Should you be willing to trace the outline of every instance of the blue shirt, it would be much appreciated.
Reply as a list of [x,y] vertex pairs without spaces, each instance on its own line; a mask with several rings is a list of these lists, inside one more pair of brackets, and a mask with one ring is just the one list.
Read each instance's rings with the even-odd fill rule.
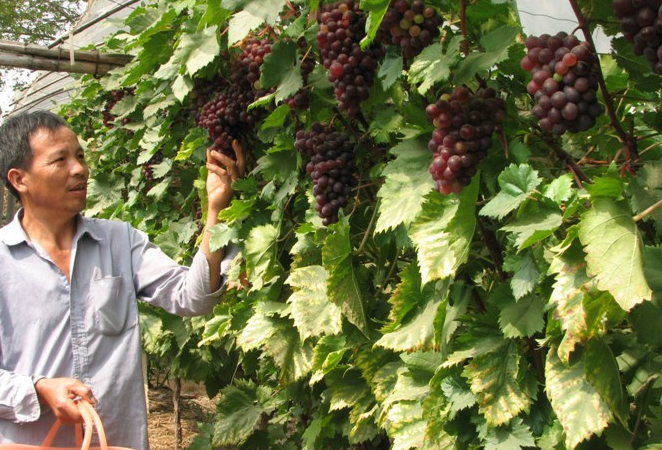
[[[0,442],[40,444],[56,419],[49,408],[40,408],[33,382],[42,377],[73,377],[88,385],[98,400],[96,407],[104,425],[109,445],[127,447],[138,450],[148,450],[147,416],[142,367],[142,357],[137,298],[179,316],[202,315],[210,312],[223,291],[210,292],[208,262],[201,250],[196,253],[190,267],[180,266],[149,241],[147,235],[123,222],[79,217],[71,254],[70,281],[39,245],[29,240],[19,221],[20,210],[11,223],[0,229]],[[53,446],[75,446],[73,427],[62,427]],[[226,273],[233,255],[227,253],[219,270]]]

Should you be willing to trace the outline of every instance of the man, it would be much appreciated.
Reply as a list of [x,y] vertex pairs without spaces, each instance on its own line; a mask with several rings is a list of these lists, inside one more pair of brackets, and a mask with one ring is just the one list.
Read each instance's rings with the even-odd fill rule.
[[[40,444],[56,419],[66,422],[82,422],[73,399],[82,398],[94,403],[105,427],[109,445],[148,450],[146,401],[144,397],[137,298],[179,315],[202,315],[210,312],[222,293],[223,275],[232,257],[209,249],[209,233],[203,233],[202,243],[189,268],[178,265],[148,240],[147,235],[122,222],[87,218],[80,214],[85,206],[89,169],[77,137],[62,118],[49,112],[40,111],[8,118],[0,128],[0,178],[22,206],[11,223],[0,229],[0,442]],[[230,203],[233,193],[231,185],[246,170],[243,149],[235,143],[236,161],[215,151],[207,152],[208,228],[216,224],[219,212]],[[57,435],[54,446],[74,446],[73,427],[65,427]]]

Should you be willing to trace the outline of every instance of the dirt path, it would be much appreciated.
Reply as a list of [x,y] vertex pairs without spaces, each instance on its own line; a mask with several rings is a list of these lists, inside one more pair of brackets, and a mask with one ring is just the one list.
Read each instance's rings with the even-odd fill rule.
[[[149,438],[151,450],[176,450],[176,436],[174,419],[173,396],[172,390],[165,388],[151,388],[148,393],[149,407],[148,425],[150,434]],[[193,389],[188,389],[182,394],[181,401],[182,429],[182,443],[180,450],[185,450],[197,434],[199,422],[208,422],[214,413],[215,407],[214,402],[209,400],[204,391]]]

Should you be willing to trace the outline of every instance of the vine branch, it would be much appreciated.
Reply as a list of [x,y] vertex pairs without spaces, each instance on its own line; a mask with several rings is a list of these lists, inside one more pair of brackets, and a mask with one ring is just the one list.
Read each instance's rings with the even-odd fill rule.
[[577,164],[573,157],[560,146],[558,142],[549,136],[543,135],[543,139],[555,153],[557,157],[565,162],[575,177],[580,187],[582,187],[582,183],[592,184],[593,183]]

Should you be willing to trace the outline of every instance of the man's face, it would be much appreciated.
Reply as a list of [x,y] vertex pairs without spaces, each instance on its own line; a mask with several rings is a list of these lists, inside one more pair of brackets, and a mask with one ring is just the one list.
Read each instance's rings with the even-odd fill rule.
[[70,215],[75,215],[84,209],[86,202],[86,191],[89,169],[85,161],[84,152],[75,133],[66,127],[62,126],[52,130],[42,128],[37,130],[29,140],[33,155],[30,165],[23,175],[24,191],[21,196],[23,205],[26,209],[31,208],[33,212],[47,212],[51,211],[57,214],[66,213]]

